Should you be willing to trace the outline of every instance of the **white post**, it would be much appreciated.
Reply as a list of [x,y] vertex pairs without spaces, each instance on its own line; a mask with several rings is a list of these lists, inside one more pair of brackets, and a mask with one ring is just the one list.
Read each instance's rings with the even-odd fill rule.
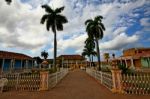
[[131,67],[134,68],[134,65],[133,58],[131,58]]

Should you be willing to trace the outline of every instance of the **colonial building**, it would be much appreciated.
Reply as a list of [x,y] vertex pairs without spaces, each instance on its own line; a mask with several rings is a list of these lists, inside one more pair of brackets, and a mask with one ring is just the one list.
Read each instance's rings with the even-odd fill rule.
[[22,54],[18,53],[4,51],[0,51],[0,73],[7,72],[12,72],[25,69],[29,69],[33,67],[34,63],[34,61],[32,57]]
[[150,70],[150,48],[130,48],[132,49],[128,49],[123,51],[123,55],[121,57],[113,59],[116,61],[117,61],[117,63],[121,64],[125,64],[127,68],[128,67],[131,67],[137,69],[137,70],[147,68],[145,69],[149,68]]
[[85,67],[86,66],[86,62],[84,57],[80,55],[61,55],[57,58],[61,61],[59,61],[60,63],[63,67],[74,68],[79,68],[83,66]]

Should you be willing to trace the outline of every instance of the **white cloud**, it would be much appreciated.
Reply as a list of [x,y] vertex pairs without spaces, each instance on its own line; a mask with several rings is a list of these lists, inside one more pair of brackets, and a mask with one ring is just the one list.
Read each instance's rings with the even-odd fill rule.
[[136,42],[136,40],[137,42],[139,38],[138,35],[128,36],[124,33],[122,33],[120,34],[113,39],[109,41],[103,42],[105,43],[100,43],[100,48],[105,50],[106,49],[113,50],[117,50],[118,48],[118,50],[125,47],[130,44],[130,45]]
[[[84,23],[86,19],[92,18],[97,15],[103,15],[104,17],[103,22],[106,28],[104,39],[103,43],[100,44],[101,48],[106,49],[116,49],[120,48],[137,41],[139,37],[136,34],[128,37],[126,33],[124,33],[128,28],[131,23],[132,25],[135,20],[132,18],[129,20],[124,20],[127,19],[120,16],[123,16],[128,15],[133,17],[137,17],[139,15],[133,13],[133,10],[139,7],[141,7],[149,1],[145,0],[138,0],[134,2],[130,2],[130,0],[124,1],[127,3],[111,2],[104,2],[101,4],[97,4],[91,3],[95,1],[88,1],[84,2],[81,0],[30,0],[26,3],[19,2],[21,1],[19,0],[14,0],[12,4],[9,6],[3,1],[5,0],[1,0],[0,3],[1,7],[0,12],[0,19],[1,17],[0,24],[0,46],[5,49],[10,48],[16,48],[16,47],[24,50],[31,50],[32,55],[35,55],[45,48],[49,49],[48,51],[50,52],[50,56],[53,56],[53,34],[51,31],[47,32],[45,26],[40,24],[40,20],[42,16],[45,12],[40,6],[41,6],[41,4],[49,3],[52,7],[53,8],[59,7],[64,5],[66,9],[62,12],[68,19],[69,23],[64,25],[64,31],[59,31],[57,36],[58,42],[58,53],[64,52],[71,48],[73,49],[75,53],[80,53],[82,50],[84,46],[84,40],[85,40],[87,36],[85,33],[85,27]],[[142,22],[142,24],[146,24],[143,21]],[[104,40],[108,37],[107,41]],[[122,25],[118,27],[118,24]]]
[[144,26],[149,27],[150,25],[150,18],[142,18],[140,21],[142,26]]

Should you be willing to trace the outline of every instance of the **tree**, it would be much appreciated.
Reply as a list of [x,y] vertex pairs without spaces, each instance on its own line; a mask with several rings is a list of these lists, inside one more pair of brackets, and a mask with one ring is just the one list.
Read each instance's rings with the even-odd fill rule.
[[13,1],[11,0],[4,0],[8,3],[6,4],[9,4]]
[[34,60],[36,60],[38,66],[42,63],[42,59],[38,56],[37,57],[33,57]]
[[61,14],[60,14],[64,9],[64,7],[56,8],[55,10],[50,7],[47,5],[42,5],[42,8],[44,8],[46,12],[47,13],[43,15],[41,19],[41,24],[44,24],[46,21],[46,28],[48,32],[50,29],[51,29],[54,34],[54,59],[53,64],[56,69],[56,64],[57,50],[57,35],[56,30],[61,31],[63,30],[63,24],[67,23],[68,21],[66,17]]
[[109,53],[104,53],[104,58],[107,62],[108,64],[109,57],[110,59]]
[[93,39],[94,38],[88,37],[85,42],[85,46],[83,50],[82,56],[85,56],[83,57],[87,56],[89,59],[89,61],[93,63],[93,56],[96,56],[98,54],[94,51],[95,47],[95,43]]
[[115,57],[115,54],[113,52],[112,56],[114,60]]
[[41,56],[44,57],[45,61],[46,60],[48,56],[48,52],[45,52],[45,50],[41,52]]
[[100,57],[99,42],[99,40],[103,38],[103,33],[104,35],[103,31],[105,30],[104,24],[102,22],[103,17],[101,16],[96,16],[93,21],[93,19],[88,19],[85,23],[86,27],[86,31],[88,34],[88,36],[93,37],[96,43],[97,55],[99,67],[99,70],[101,70]]

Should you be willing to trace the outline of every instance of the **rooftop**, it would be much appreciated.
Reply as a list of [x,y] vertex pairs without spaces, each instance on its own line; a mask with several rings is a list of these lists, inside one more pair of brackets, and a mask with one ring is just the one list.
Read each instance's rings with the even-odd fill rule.
[[24,54],[13,52],[4,51],[0,51],[0,58],[11,59],[31,59],[33,58]]

